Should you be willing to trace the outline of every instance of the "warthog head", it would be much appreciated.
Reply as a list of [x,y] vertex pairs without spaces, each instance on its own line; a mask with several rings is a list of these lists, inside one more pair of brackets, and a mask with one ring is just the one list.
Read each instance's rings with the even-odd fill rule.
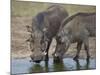
[[[32,52],[32,54],[30,56],[32,60],[33,61],[37,63],[38,63],[43,60],[45,60],[45,55],[48,53],[46,51],[48,43],[48,39],[46,37],[44,33],[46,32],[42,32],[38,30],[37,30],[33,32],[30,28],[31,32],[30,36],[31,34],[31,36],[28,41],[30,42],[30,48]],[[28,30],[29,30],[29,29],[28,28]]]
[[62,59],[64,55],[68,49],[70,42],[68,37],[65,35],[68,35],[63,32],[62,32],[58,33],[58,35],[56,37],[57,44],[56,47],[55,51],[53,55],[55,59],[56,61],[56,59],[61,60],[62,60]]
[[46,37],[46,35],[45,37],[43,33],[39,33],[33,36],[32,37],[32,42],[31,40],[30,45],[32,53],[31,57],[34,62],[39,62],[37,61],[45,60],[45,57],[47,53],[46,51],[48,43],[48,41]]

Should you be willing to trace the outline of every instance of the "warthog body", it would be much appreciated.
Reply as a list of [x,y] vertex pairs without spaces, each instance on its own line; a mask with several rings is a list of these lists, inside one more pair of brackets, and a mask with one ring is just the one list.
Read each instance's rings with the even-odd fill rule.
[[89,59],[90,55],[89,54],[89,36],[95,36],[96,34],[96,13],[77,13],[77,14],[70,16],[65,19],[64,20],[62,23],[61,28],[60,28],[59,32],[56,37],[57,43],[56,49],[54,53],[54,57],[58,57],[57,58],[59,57],[59,59],[63,59],[62,58],[64,54],[68,49],[71,43],[76,43],[77,41],[77,53],[75,57],[74,58],[76,61],[79,56],[79,55],[81,48],[83,42],[84,46],[84,47],[86,51],[87,55],[87,59]]
[[66,10],[62,7],[58,5],[54,5],[52,6],[51,6],[45,11],[39,13],[33,18],[32,23],[32,29],[30,29],[30,27],[28,27],[28,30],[31,31],[30,46],[33,53],[31,56],[31,57],[34,62],[38,62],[42,60],[48,60],[48,53],[49,47],[51,43],[53,37],[56,36],[57,33],[61,24],[62,20],[64,20],[64,18],[68,16],[68,14]]

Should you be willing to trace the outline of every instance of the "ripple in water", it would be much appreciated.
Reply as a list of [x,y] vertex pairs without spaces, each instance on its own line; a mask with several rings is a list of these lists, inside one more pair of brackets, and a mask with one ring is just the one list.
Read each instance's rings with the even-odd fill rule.
[[86,61],[85,59],[79,59],[79,61],[75,61],[71,58],[65,58],[64,57],[63,62],[59,63],[55,63],[53,62],[53,58],[50,58],[48,62],[49,63],[45,63],[43,60],[41,63],[37,64],[33,62],[30,62],[30,58],[24,58],[22,59],[12,59],[11,64],[11,74],[16,74],[31,73],[35,73],[50,72],[65,71],[81,70],[95,69],[96,67],[96,60],[94,59],[90,59],[90,61]]

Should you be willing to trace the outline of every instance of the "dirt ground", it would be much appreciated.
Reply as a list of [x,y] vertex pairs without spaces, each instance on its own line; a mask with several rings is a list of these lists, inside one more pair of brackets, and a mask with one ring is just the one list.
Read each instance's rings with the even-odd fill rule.
[[[31,52],[29,48],[29,44],[25,41],[29,38],[29,32],[27,32],[27,30],[25,26],[27,25],[31,25],[32,17],[27,16],[25,17],[18,16],[14,16],[10,18],[12,19],[11,23],[11,57],[14,58],[21,58],[30,56]],[[89,48],[90,52],[89,50],[91,58],[95,58],[96,56],[96,38],[95,37],[91,37],[89,40],[90,50]],[[77,49],[76,51],[76,44],[72,44],[67,52],[66,51],[65,57],[74,57],[76,53]],[[54,38],[50,47],[49,54],[50,58],[51,57],[53,56],[51,55],[53,52],[56,46],[56,42]],[[84,49],[83,47],[80,53],[80,58],[85,58],[86,56],[86,54]]]

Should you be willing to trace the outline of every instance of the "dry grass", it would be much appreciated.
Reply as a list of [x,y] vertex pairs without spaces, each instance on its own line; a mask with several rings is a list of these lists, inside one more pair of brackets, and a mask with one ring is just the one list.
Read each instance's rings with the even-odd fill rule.
[[[37,14],[39,12],[46,10],[46,8],[52,5],[55,5],[51,3],[34,2],[26,2],[14,0],[12,0],[12,16],[33,16]],[[95,6],[85,5],[80,5],[66,4],[59,4],[62,6],[68,11],[70,15],[75,13],[78,12],[95,12],[96,11],[96,7]]]

